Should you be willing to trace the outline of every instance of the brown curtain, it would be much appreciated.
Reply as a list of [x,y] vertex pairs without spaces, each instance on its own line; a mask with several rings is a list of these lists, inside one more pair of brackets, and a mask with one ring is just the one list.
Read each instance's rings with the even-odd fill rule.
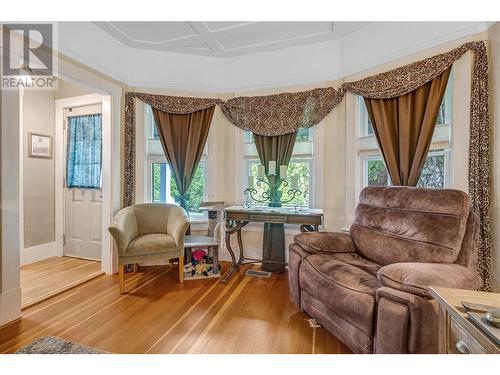
[[256,134],[253,134],[257,151],[261,162],[265,167],[266,175],[268,172],[268,162],[272,160],[276,161],[277,174],[279,171],[279,165],[288,165],[290,161],[297,136],[297,132],[292,133],[275,136],[264,136]]
[[365,99],[366,106],[374,129],[375,134],[393,184],[407,186],[416,186],[430,146],[438,113],[446,87],[450,72],[451,66],[439,76],[413,91],[401,96],[389,99]]
[[202,110],[186,114],[173,114],[161,111],[155,108],[152,109],[158,132],[163,149],[181,196],[179,204],[187,210],[186,195],[203,152],[207,139],[215,107],[214,106]]
[[272,160],[276,161],[276,176],[268,176],[268,179],[271,185],[274,185],[279,175],[279,169],[280,165],[289,165],[297,135],[297,132],[274,136],[264,136],[253,133],[257,151],[261,162],[265,167],[266,176],[268,172],[268,162]]

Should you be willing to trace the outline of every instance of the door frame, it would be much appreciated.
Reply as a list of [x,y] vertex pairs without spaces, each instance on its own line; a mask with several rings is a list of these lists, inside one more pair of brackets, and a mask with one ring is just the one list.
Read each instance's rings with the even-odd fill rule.
[[65,169],[64,160],[64,109],[90,105],[101,104],[102,108],[102,211],[102,216],[101,235],[102,239],[101,266],[102,271],[109,274],[113,273],[113,249],[110,241],[108,241],[107,228],[111,225],[112,211],[111,171],[112,155],[112,134],[111,111],[111,95],[91,94],[86,95],[55,100],[55,132],[54,136],[55,174],[55,220],[56,252],[58,256],[64,256],[64,246],[63,242],[65,214],[64,195],[64,173]]

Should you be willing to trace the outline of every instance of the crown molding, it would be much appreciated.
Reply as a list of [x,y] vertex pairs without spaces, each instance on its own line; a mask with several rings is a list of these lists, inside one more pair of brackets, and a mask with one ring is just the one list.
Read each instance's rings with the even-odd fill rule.
[[[93,58],[91,54],[84,54],[78,50],[64,45],[64,55],[69,57],[110,77],[131,87],[147,87],[161,89],[196,91],[219,94],[274,88],[316,83],[323,86],[325,81],[341,81],[347,77],[391,62],[401,58],[425,51],[450,42],[466,38],[485,31],[496,22],[479,22],[468,27],[413,45],[409,48],[402,48],[395,52],[379,57],[365,61],[359,64],[343,67],[342,56],[344,38],[340,40],[340,45],[337,51],[320,50],[317,56],[331,59],[332,53],[340,53],[340,65],[331,69],[324,69],[323,73],[308,72],[289,74],[290,78],[270,79],[264,79],[256,84],[245,82],[238,83],[231,75],[228,64],[232,57],[226,58],[210,57],[214,62],[216,69],[221,76],[220,82],[212,82],[207,85],[202,77],[209,72],[200,71],[200,79],[195,78],[188,82],[172,77],[158,81],[131,76],[130,71],[130,61],[123,62],[127,67],[127,73],[122,73]],[[127,47],[123,54],[127,56],[142,50],[135,48]],[[245,56],[239,56],[240,61],[231,61],[232,64],[244,64]],[[267,51],[265,58],[270,59],[273,52]],[[301,53],[300,49],[306,46],[295,46],[294,49],[298,49],[296,53]],[[364,27],[356,31],[361,33],[366,31]],[[251,56],[255,57],[254,53],[246,56]],[[199,58],[207,58],[205,55]],[[202,65],[202,69],[207,69]]]

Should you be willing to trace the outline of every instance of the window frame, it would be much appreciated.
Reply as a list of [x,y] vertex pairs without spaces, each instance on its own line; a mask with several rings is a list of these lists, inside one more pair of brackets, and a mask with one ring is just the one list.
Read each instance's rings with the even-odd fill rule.
[[[430,149],[426,157],[439,156],[444,156],[444,184],[443,188],[447,188],[450,186],[451,172],[451,163],[450,158],[451,150],[445,149],[436,148],[434,149]],[[361,189],[368,186],[368,161],[376,161],[380,160],[385,164],[383,157],[379,152],[378,154],[374,154],[360,155],[362,179]],[[391,181],[389,173],[388,175],[388,184],[385,186],[391,186]]]
[[358,126],[358,138],[370,138],[375,136],[374,132],[370,133],[369,130],[370,126],[369,125],[369,117],[363,97],[358,95],[357,98],[357,104]]

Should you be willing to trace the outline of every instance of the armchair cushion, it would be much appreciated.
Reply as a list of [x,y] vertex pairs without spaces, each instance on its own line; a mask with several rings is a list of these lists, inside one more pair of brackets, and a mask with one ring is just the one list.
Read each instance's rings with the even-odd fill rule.
[[124,255],[127,256],[137,255],[146,253],[151,254],[162,253],[172,251],[176,251],[177,247],[175,242],[172,236],[167,234],[146,234],[138,237],[131,241]]
[[396,263],[379,268],[377,275],[382,284],[389,287],[427,298],[431,298],[428,289],[431,286],[439,286],[462,289],[477,289],[480,285],[479,279],[475,272],[468,268],[457,264],[431,263]]
[[355,252],[354,244],[350,235],[346,233],[328,232],[306,232],[298,234],[294,237],[294,241],[306,251],[310,253],[342,253]]
[[182,253],[182,248],[177,247],[175,241],[171,235],[165,234],[147,234],[138,237],[131,241],[124,254],[120,256],[119,261],[121,264],[125,264],[150,261],[165,260],[179,257]]

